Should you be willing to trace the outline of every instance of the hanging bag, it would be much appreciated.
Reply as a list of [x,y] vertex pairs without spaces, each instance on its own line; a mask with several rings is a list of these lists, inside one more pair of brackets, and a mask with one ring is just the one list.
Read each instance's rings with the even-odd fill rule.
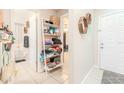
[[79,32],[83,34],[86,34],[87,32],[88,26],[87,19],[83,16],[84,17],[80,17],[78,24]]
[[[3,48],[5,49],[2,54],[3,65],[1,69],[1,73],[0,80],[4,83],[9,83],[7,82],[11,81],[12,77],[15,76],[16,72],[15,66],[15,62],[11,62],[10,55],[8,51],[6,51],[6,47],[4,46]],[[8,49],[7,48],[7,50],[8,50]]]
[[1,81],[5,83],[8,83],[10,80],[11,82],[11,80],[16,74],[15,66],[14,62],[12,62],[2,67],[1,72],[2,72],[1,75]]
[[81,33],[83,33],[83,26],[82,21],[83,23],[82,18],[81,16],[78,22],[78,26],[80,34]]

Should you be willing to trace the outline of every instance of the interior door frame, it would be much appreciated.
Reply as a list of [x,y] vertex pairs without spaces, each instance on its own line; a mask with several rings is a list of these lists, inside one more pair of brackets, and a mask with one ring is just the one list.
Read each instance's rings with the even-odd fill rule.
[[99,16],[98,21],[98,29],[97,27],[98,35],[98,40],[97,44],[98,48],[98,68],[101,69],[102,69],[101,64],[101,54],[100,43],[101,43],[100,39],[101,39],[100,35],[102,30],[101,29],[101,20],[103,17],[115,14],[119,13],[124,12],[124,10],[119,10],[115,11],[112,11],[108,13],[108,12]]
[[[63,24],[64,26],[63,21],[61,21],[62,20],[64,20],[62,19],[66,16],[68,16],[68,14],[69,13],[67,13],[63,14],[62,16],[60,16],[60,31],[62,32],[61,35],[62,33],[61,39],[63,44],[63,34],[64,32],[63,31],[63,26],[64,28]],[[62,60],[64,63],[64,50],[63,50],[62,54],[63,58]],[[62,49],[64,49],[64,47],[62,45]],[[68,18],[69,18],[70,17],[68,17]]]
[[[69,83],[73,83],[72,79],[73,75],[72,73],[73,73],[71,69],[70,71],[71,65],[72,67],[70,60],[70,56],[68,59],[69,65],[68,63],[69,67],[69,73],[71,74],[68,74],[69,78]],[[60,27],[61,27],[60,29],[62,32],[63,26],[62,27],[63,23],[61,20],[66,16],[68,16],[68,21],[69,19],[69,13],[70,12],[66,13],[61,16],[60,17]],[[70,45],[71,40],[69,38],[68,41],[68,45]],[[69,29],[69,25],[68,28],[68,33],[70,33]],[[69,48],[68,50],[68,54],[70,54]],[[63,39],[63,34],[62,36],[62,41]],[[64,59],[64,54],[63,56],[63,61]]]

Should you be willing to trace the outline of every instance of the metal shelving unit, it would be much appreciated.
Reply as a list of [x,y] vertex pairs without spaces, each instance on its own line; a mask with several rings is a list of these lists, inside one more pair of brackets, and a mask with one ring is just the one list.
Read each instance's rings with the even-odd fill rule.
[[[45,48],[51,47],[58,46],[62,48],[62,50],[61,54],[58,54],[47,57],[46,55],[47,55],[45,51],[43,52],[44,56],[44,70],[46,73],[47,76],[47,72],[57,68],[60,67],[64,66],[63,65],[63,44],[57,44],[45,45],[45,39],[48,38],[54,38],[52,37],[59,38],[62,42],[62,36],[61,35],[63,34],[59,33],[61,34],[53,34],[45,33],[44,30],[46,27],[54,27],[54,28],[59,30],[60,32],[60,28],[52,24],[46,23],[45,22],[46,20],[45,19],[41,19],[41,33],[42,37],[41,35],[42,39],[42,46],[41,51],[47,49]],[[60,63],[55,66],[51,68],[50,69],[47,65],[47,60],[51,58],[55,58],[56,57],[60,57]]]

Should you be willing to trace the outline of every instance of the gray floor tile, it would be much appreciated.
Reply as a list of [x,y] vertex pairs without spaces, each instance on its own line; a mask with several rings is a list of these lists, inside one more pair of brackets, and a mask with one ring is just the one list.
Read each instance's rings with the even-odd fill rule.
[[102,84],[111,84],[111,82],[107,79],[102,79]]
[[124,75],[117,73],[116,73],[110,71],[106,71],[106,69],[103,73],[102,82],[102,84],[124,84]]

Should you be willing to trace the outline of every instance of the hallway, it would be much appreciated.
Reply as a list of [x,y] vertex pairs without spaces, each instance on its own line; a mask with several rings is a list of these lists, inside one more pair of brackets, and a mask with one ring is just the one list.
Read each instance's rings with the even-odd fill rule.
[[103,73],[104,71],[99,69],[95,67],[92,67],[90,71],[88,73],[85,78],[82,82],[82,84],[101,84],[102,76],[103,78]]
[[17,74],[13,82],[15,84],[61,84],[68,83],[68,77],[65,73],[61,68],[57,68],[59,69],[48,74],[48,76],[45,75],[45,73],[36,73],[35,70],[30,63],[26,62],[20,62],[22,63],[17,63],[16,66],[17,70]]
[[48,76],[46,76],[44,72],[40,73],[41,72],[36,72],[35,69],[34,64],[32,64],[28,62],[24,62],[16,63],[16,65],[17,73],[15,78],[13,82],[11,83],[18,84],[68,84],[68,74],[67,63],[66,65],[67,61],[68,55],[69,54],[65,53],[65,61],[63,69],[62,68],[58,68],[48,73]]

